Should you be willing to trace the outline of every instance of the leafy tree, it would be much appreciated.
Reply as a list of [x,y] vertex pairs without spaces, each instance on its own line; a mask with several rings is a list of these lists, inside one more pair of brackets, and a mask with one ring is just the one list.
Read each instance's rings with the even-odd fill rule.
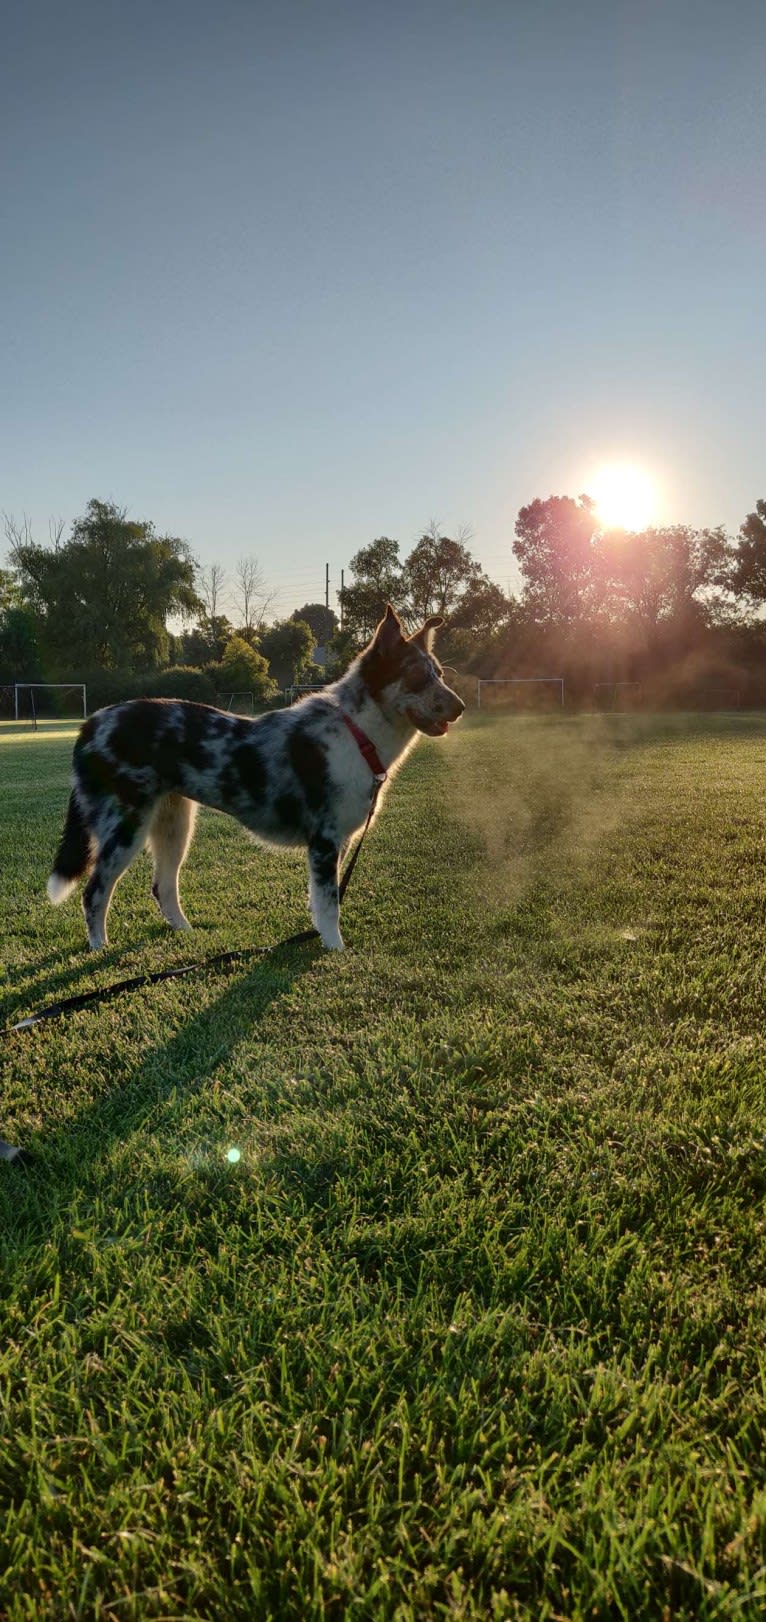
[[478,572],[470,580],[449,616],[449,633],[470,632],[479,637],[485,637],[495,633],[507,622],[512,611],[511,601],[497,584],[492,581],[482,572]]
[[668,621],[677,624],[709,619],[718,602],[716,593],[726,586],[731,576],[730,542],[722,529],[695,530],[687,525],[648,529],[639,533],[606,532],[596,537],[591,558],[593,606],[613,622],[636,621],[650,629]]
[[47,548],[25,539],[12,548],[11,557],[26,598],[41,617],[43,643],[50,663],[69,672],[85,668],[149,669],[167,662],[168,644],[167,618],[173,616],[190,617],[202,608],[195,589],[195,566],[187,544],[178,538],[157,536],[152,523],[127,520],[125,511],[110,503],[91,500],[84,515],[75,521],[68,542]]
[[0,618],[10,609],[19,606],[21,602],[21,594],[16,576],[13,572],[0,568]]
[[310,626],[316,644],[322,646],[329,642],[334,635],[338,627],[338,618],[334,611],[322,603],[309,603],[294,611],[290,618],[294,621],[302,621]]
[[371,637],[389,602],[396,608],[403,608],[405,593],[399,556],[399,543],[387,537],[379,537],[354,555],[349,566],[354,579],[339,594],[342,605],[344,634],[353,646],[358,647]]
[[281,689],[301,682],[313,669],[311,658],[314,646],[314,634],[306,622],[289,619],[274,624],[262,633],[260,641],[261,648],[268,662],[270,671]]
[[0,681],[32,680],[40,676],[39,624],[38,616],[25,601],[15,571],[0,569]]
[[406,597],[406,617],[414,624],[422,623],[428,616],[437,614],[448,618],[457,607],[467,590],[482,579],[483,571],[462,541],[439,535],[437,525],[433,525],[421,537],[406,560],[403,571],[403,581]]
[[591,543],[598,526],[592,499],[582,495],[577,502],[569,497],[551,496],[545,500],[537,499],[519,511],[515,527],[516,539],[512,547],[524,578],[524,603],[533,617],[543,622],[564,623],[579,619],[585,611],[591,579]]
[[740,527],[739,537],[732,559],[732,565],[728,583],[732,591],[749,599],[751,603],[758,604],[766,602],[766,500],[759,499],[756,503],[756,509],[748,515]]
[[208,616],[204,611],[197,622],[190,630],[183,633],[181,639],[183,663],[201,667],[213,662],[219,662],[230,639],[235,630],[225,615]]
[[210,672],[219,684],[222,693],[241,692],[252,692],[256,700],[267,701],[276,694],[276,685],[269,672],[267,659],[262,654],[251,647],[244,639],[234,635],[229,639],[219,664],[210,668]]
[[39,630],[39,621],[31,609],[18,601],[0,612],[0,681],[33,680],[41,677],[41,663],[38,634]]

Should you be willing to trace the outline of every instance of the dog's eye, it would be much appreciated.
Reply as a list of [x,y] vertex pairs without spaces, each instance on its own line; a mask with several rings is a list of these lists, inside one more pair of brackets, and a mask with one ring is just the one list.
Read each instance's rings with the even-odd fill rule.
[[413,692],[419,692],[423,690],[431,679],[431,670],[425,669],[421,664],[406,672],[405,681],[408,691]]

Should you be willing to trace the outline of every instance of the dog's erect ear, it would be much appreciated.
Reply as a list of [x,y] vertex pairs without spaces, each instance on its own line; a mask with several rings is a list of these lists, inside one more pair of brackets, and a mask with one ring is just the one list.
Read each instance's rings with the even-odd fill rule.
[[437,615],[428,617],[421,628],[410,638],[411,642],[419,646],[427,653],[431,652],[436,631],[445,623],[444,617]]
[[373,640],[373,644],[378,651],[386,655],[394,652],[400,643],[404,640],[400,621],[391,604],[388,603],[384,617],[377,626]]

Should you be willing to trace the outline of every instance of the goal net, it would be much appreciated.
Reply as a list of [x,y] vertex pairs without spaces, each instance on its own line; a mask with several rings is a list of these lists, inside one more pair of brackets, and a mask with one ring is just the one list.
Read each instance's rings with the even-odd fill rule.
[[250,691],[235,692],[225,695],[221,707],[232,713],[252,715],[254,711],[254,693]]
[[497,710],[542,712],[564,708],[564,678],[481,678],[477,685],[477,703],[479,708]]
[[87,716],[87,697],[85,683],[64,684],[58,683],[17,683],[13,685],[13,706],[12,719],[34,724],[35,730],[40,722],[83,719]]

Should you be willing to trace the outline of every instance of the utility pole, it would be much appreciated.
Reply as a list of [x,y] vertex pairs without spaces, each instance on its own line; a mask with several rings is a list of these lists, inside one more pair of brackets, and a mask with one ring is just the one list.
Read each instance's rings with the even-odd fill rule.
[[325,601],[326,607],[329,611],[329,563],[326,563],[325,586]]
[[340,600],[340,630],[343,631],[343,608],[344,576],[345,571],[342,568],[341,573],[341,592],[339,602]]

